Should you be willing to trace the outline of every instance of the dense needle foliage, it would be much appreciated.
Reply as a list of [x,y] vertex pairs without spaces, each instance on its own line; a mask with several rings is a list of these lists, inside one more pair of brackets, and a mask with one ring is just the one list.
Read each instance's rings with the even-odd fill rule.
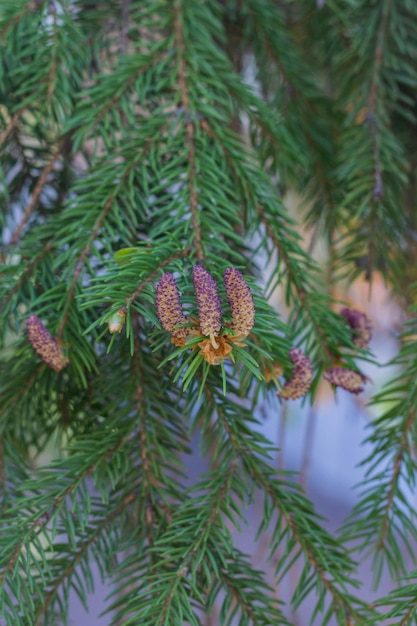
[[[206,625],[215,613],[220,625],[293,624],[291,613],[309,597],[312,624],[380,624],[392,616],[401,625],[417,623],[417,572],[406,571],[402,554],[417,543],[417,514],[408,494],[416,483],[417,339],[413,287],[417,257],[415,204],[416,174],[417,3],[413,0],[101,0],[0,0],[0,181],[2,238],[0,293],[0,623],[13,626],[67,623],[69,592],[74,590],[86,606],[94,587],[93,562],[111,590],[107,603],[108,625]],[[371,284],[375,274],[382,275],[405,310],[408,321],[399,339],[398,376],[372,400],[383,407],[382,415],[368,427],[372,453],[364,460],[365,474],[357,505],[336,538],[328,531],[293,474],[276,470],[272,444],[259,431],[256,407],[263,397],[276,408],[300,395],[313,402],[319,381],[347,375],[361,383],[360,359],[367,359],[366,342],[347,322],[333,298],[333,287],[362,277]],[[269,536],[268,551],[276,566],[273,585],[234,544],[232,529],[244,527],[247,508],[256,498],[265,504],[257,539]],[[365,552],[373,556],[377,581],[385,565],[392,576],[393,592],[371,604],[360,599],[356,560]],[[319,267],[302,239],[307,229],[326,246],[326,264]],[[276,591],[296,561],[299,576],[289,607]],[[282,199],[295,190],[309,207],[295,218]],[[197,478],[187,475],[188,460],[194,453],[206,459],[208,471]],[[279,287],[285,295],[288,317],[271,305],[269,296]]]

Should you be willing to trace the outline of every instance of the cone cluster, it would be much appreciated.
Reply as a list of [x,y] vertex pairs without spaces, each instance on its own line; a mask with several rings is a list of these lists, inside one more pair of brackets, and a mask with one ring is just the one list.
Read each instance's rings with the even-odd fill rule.
[[192,320],[187,325],[187,319],[182,310],[180,294],[172,274],[166,273],[162,276],[156,288],[156,307],[158,318],[163,329],[170,333],[172,342],[178,346],[184,346],[189,339],[195,337],[201,337],[201,341],[196,344],[194,348],[198,347],[205,360],[212,365],[216,365],[222,362],[232,351],[234,343],[238,345],[243,345],[242,340],[248,335],[254,324],[255,318],[255,311],[253,299],[249,287],[239,270],[230,267],[225,270],[224,277],[224,284],[232,318],[232,322],[229,326],[233,333],[227,332],[224,326],[222,304],[217,285],[212,275],[201,265],[195,265],[192,270],[192,277],[198,312],[198,320]]
[[[286,381],[282,389],[276,394],[280,397],[286,399],[297,399],[305,395],[308,391],[311,385],[313,378],[313,371],[310,359],[299,349],[291,349],[289,355],[294,365],[290,378]],[[364,350],[368,345],[372,335],[372,326],[371,321],[366,314],[355,309],[345,308],[339,312],[345,318],[352,330],[352,340],[355,346]],[[323,378],[336,387],[340,387],[354,394],[357,394],[362,392],[367,379],[357,371],[341,367],[335,367],[323,373]],[[265,375],[267,381],[274,378],[268,369]]]

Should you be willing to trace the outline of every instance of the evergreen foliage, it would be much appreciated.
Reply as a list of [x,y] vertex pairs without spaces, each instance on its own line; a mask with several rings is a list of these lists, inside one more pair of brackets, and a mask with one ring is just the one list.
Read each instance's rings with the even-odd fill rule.
[[[274,590],[296,562],[300,573],[291,603],[292,611],[314,595],[311,624],[379,624],[396,617],[401,625],[417,623],[417,573],[405,570],[403,547],[414,553],[417,519],[409,494],[416,484],[417,334],[412,283],[417,258],[415,204],[416,169],[417,5],[414,0],[303,0],[101,0],[0,0],[0,180],[2,240],[0,290],[0,623],[12,626],[67,624],[69,593],[75,591],[86,607],[94,589],[93,562],[110,588],[106,614],[109,625],[202,625],[217,605],[220,625],[292,625],[291,612]],[[331,534],[300,486],[297,474],[275,470],[273,445],[260,433],[256,407],[261,396],[282,404],[273,392],[301,375],[307,400],[313,402],[318,383],[340,366],[362,381],[359,359],[370,359],[364,338],[359,342],[331,294],[340,280],[348,284],[360,275],[369,280],[379,271],[405,308],[407,320],[395,360],[399,375],[372,400],[383,412],[369,427],[372,451],[363,462],[366,473],[357,505],[337,538]],[[277,562],[273,584],[235,545],[231,529],[241,529],[254,499],[263,501],[264,514],[256,536],[270,535],[269,557]],[[356,560],[365,551],[373,556],[377,583],[386,564],[396,586],[391,594],[372,603],[361,600]],[[182,307],[174,323],[157,317],[156,285],[167,272],[175,279]],[[215,330],[204,333],[213,302],[193,282],[194,267],[205,267],[218,289]],[[327,244],[324,272],[307,249],[301,233],[308,227]],[[208,470],[191,483],[185,467],[197,441]],[[282,198],[294,188],[308,203],[308,211],[294,219]],[[287,320],[271,305],[270,294],[280,286],[290,312]],[[45,336],[59,362],[55,372],[42,357]],[[40,333],[34,350],[25,328],[28,317]],[[224,272],[237,283],[223,283]]]

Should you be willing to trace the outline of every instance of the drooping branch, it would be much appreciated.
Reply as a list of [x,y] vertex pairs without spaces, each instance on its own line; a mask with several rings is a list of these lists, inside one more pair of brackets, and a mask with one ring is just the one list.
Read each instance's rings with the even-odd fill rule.
[[[5,579],[13,569],[20,554],[24,550],[24,546],[32,540],[48,523],[59,510],[63,501],[73,493],[80,483],[93,473],[97,466],[97,460],[77,476],[77,477],[65,490],[61,492],[50,507],[46,510],[41,511],[32,521],[30,525],[27,529],[23,538],[17,542],[11,555],[8,559],[0,576],[0,588],[5,584]],[[125,435],[110,449],[105,452],[104,457],[99,461],[104,462],[108,462],[111,457],[119,450],[126,440]]]
[[395,493],[398,483],[405,454],[409,448],[409,443],[408,441],[410,433],[415,425],[416,414],[415,411],[410,411],[404,425],[397,452],[394,459],[393,469],[386,500],[384,504],[384,512],[381,529],[378,537],[377,548],[379,551],[383,550],[389,528],[391,513],[395,497]]
[[76,567],[86,554],[90,548],[107,529],[110,525],[136,498],[136,493],[131,493],[124,497],[119,506],[111,511],[96,527],[94,533],[80,545],[69,564],[58,577],[54,579],[53,583],[47,593],[42,599],[42,603],[36,616],[38,625],[40,626],[43,622],[43,618],[55,596],[59,589],[71,575],[75,570]]

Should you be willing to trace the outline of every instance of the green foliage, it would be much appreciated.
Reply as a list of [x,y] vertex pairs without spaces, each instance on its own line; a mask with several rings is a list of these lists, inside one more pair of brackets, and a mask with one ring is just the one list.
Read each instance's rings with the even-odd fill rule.
[[[0,344],[0,622],[12,626],[68,623],[69,592],[75,592],[87,608],[94,586],[93,561],[111,590],[106,611],[109,625],[199,625],[219,611],[219,624],[292,624],[290,614],[307,600],[313,603],[311,624],[369,624],[400,616],[404,625],[416,620],[415,574],[406,572],[402,547],[414,552],[417,519],[408,492],[415,487],[417,378],[415,309],[411,307],[396,365],[400,373],[373,401],[383,412],[370,426],[372,451],[363,463],[367,473],[357,503],[340,536],[333,537],[298,484],[298,475],[274,469],[274,448],[261,433],[256,409],[261,396],[276,403],[273,370],[280,366],[288,380],[293,370],[289,349],[299,345],[312,361],[315,377],[307,400],[312,402],[324,370],[338,365],[358,370],[357,360],[371,357],[358,348],[333,296],[336,285],[379,272],[405,305],[415,300],[409,288],[415,249],[415,148],[410,138],[416,131],[416,3],[412,0],[302,2],[263,0],[125,0],[95,3],[78,0],[0,0],[0,179],[1,211]],[[224,309],[223,335],[233,351],[220,365],[211,365],[199,349],[198,310],[191,275],[193,265],[204,264],[217,282]],[[185,345],[172,345],[155,308],[155,286],[164,272],[174,273],[192,334]],[[251,335],[234,342],[222,273],[229,266],[240,268],[253,293],[256,315]],[[242,531],[250,505],[261,500],[264,512],[256,538],[269,537],[268,556],[277,563],[272,583],[234,543],[233,530]],[[392,594],[371,604],[361,601],[352,544],[373,556],[376,582],[386,564],[397,585]],[[61,372],[52,371],[31,348],[24,328],[28,314],[37,314],[71,361]],[[277,598],[275,588],[297,564],[299,573],[290,608]],[[186,468],[196,446],[208,469],[191,483]],[[285,196],[296,189],[308,207],[300,217],[289,210]],[[287,320],[272,306],[270,296],[279,287],[289,309]],[[121,309],[127,313],[120,334],[109,335],[108,320]],[[327,246],[324,272],[311,253],[319,237]],[[304,238],[305,227],[314,229],[309,251]]]

